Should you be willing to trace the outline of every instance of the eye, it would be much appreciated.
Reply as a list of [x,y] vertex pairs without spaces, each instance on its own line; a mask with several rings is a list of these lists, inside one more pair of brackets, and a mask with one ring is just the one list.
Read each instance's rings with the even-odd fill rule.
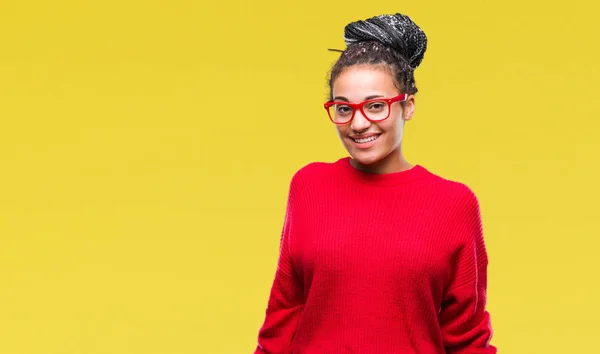
[[387,105],[386,104],[385,102],[372,102],[368,104],[367,103],[366,109],[373,112],[379,112],[385,109]]
[[348,106],[342,105],[337,105],[336,107],[336,111],[341,115],[347,115],[351,114],[352,110],[352,108]]

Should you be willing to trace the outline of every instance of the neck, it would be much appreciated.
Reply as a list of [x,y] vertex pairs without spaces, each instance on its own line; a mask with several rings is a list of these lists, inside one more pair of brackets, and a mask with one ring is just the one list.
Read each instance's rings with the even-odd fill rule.
[[405,171],[411,169],[415,165],[410,164],[404,157],[400,147],[381,160],[371,164],[362,164],[354,159],[353,158],[350,162],[354,168],[367,173],[378,174],[383,174],[400,172]]

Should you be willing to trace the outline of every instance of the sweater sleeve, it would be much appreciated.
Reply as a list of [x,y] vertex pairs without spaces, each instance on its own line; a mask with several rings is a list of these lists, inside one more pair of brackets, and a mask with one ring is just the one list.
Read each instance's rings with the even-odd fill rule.
[[281,235],[278,261],[273,283],[270,292],[264,321],[258,335],[258,344],[255,350],[255,354],[285,354],[290,352],[290,345],[294,335],[299,316],[303,308],[303,289],[300,280],[294,271],[290,254],[290,240],[293,231],[294,187],[293,180],[289,193],[283,228]]
[[490,344],[493,333],[490,316],[486,308],[487,272],[488,259],[483,236],[479,205],[475,195],[470,192],[467,204],[462,204],[467,207],[462,209],[455,229],[460,233],[459,237],[463,240],[461,247],[457,254],[453,278],[444,295],[440,313],[440,322],[447,354],[497,354],[497,349]]

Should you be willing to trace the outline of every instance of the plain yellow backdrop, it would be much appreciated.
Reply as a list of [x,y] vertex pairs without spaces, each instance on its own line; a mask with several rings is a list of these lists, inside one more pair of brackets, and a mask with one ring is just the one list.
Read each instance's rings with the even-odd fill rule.
[[429,36],[429,48],[416,75],[418,89],[416,118],[408,124],[404,144],[407,157],[440,175],[469,184],[480,198],[489,256],[489,305],[495,332],[493,342],[503,354],[598,353],[600,282],[598,200],[599,63],[597,5],[591,1],[340,1],[30,1],[2,0],[0,8],[0,354],[240,354],[253,352],[276,265],[279,237],[289,179],[296,170],[310,161],[331,161],[346,155],[322,106],[326,96],[326,75],[338,54],[326,48],[344,49],[343,27],[349,22],[383,13],[402,12],[412,17]]

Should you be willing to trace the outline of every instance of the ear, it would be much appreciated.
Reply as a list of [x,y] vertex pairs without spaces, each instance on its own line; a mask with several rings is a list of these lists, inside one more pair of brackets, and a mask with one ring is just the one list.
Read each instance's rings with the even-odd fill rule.
[[406,121],[411,120],[414,114],[415,108],[415,100],[414,95],[409,95],[404,103],[404,107],[402,115],[402,119]]

